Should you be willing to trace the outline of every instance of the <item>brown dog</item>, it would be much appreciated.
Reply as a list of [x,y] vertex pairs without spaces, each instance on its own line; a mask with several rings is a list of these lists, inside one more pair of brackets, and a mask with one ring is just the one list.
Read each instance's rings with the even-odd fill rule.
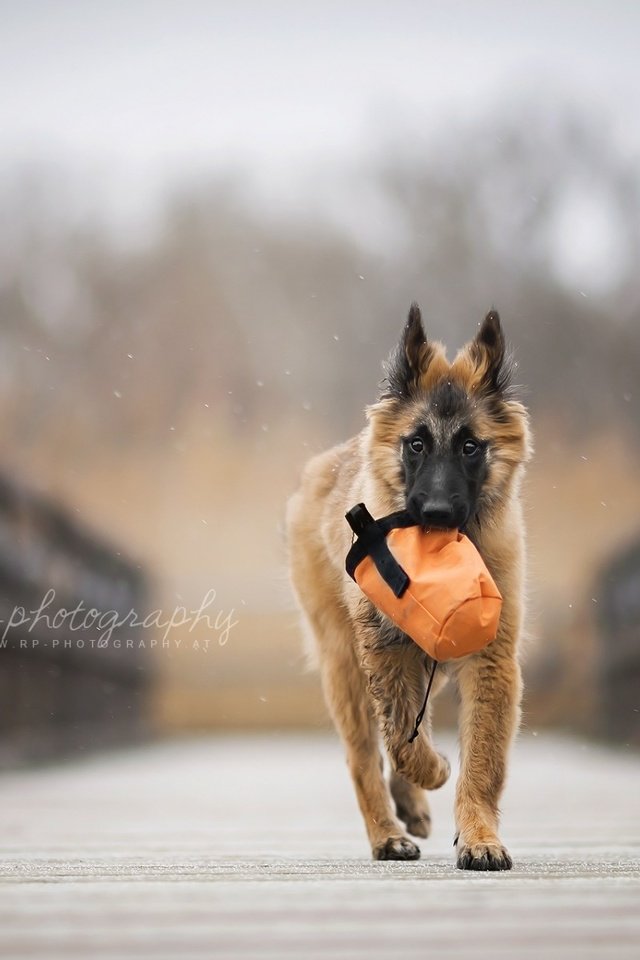
[[[343,514],[355,504],[363,501],[376,518],[407,507],[423,527],[462,528],[480,551],[502,594],[503,605],[497,638],[481,652],[441,665],[436,676],[433,694],[450,678],[458,686],[461,771],[456,792],[457,864],[461,869],[508,870],[513,862],[498,836],[498,803],[504,783],[508,751],[518,724],[521,681],[517,650],[523,615],[524,530],[519,492],[523,466],[531,454],[526,410],[511,394],[509,361],[498,314],[489,312],[474,339],[449,363],[441,344],[427,341],[418,306],[413,304],[399,344],[387,363],[383,394],[367,411],[369,423],[358,436],[312,459],[305,468],[300,488],[288,502],[287,524],[292,582],[301,608],[315,638],[326,700],[346,748],[349,767],[375,859],[417,859],[421,851],[403,832],[398,817],[415,837],[428,837],[431,817],[425,792],[442,786],[450,774],[449,762],[432,748],[428,714],[417,739],[408,742],[424,695],[426,675],[424,654],[408,637],[376,611],[345,572],[344,562],[352,537]],[[391,762],[390,797],[379,752],[380,732]]]

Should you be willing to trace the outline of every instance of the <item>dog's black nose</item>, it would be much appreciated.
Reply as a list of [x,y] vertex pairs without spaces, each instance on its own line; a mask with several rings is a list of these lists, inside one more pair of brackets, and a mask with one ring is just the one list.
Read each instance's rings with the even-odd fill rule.
[[442,499],[431,499],[423,502],[420,506],[419,514],[422,525],[426,527],[431,527],[443,529],[450,529],[457,526],[457,512],[453,504],[446,500]]

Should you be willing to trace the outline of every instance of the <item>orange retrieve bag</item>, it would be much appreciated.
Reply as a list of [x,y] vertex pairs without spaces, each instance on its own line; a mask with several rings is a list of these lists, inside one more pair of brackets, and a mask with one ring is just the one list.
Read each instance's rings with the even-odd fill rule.
[[346,570],[373,604],[437,662],[464,656],[482,649],[495,638],[501,610],[502,598],[477,549],[465,535],[456,530],[424,530],[405,512],[395,513],[375,521],[362,503],[347,512],[346,518],[357,537],[346,558]]

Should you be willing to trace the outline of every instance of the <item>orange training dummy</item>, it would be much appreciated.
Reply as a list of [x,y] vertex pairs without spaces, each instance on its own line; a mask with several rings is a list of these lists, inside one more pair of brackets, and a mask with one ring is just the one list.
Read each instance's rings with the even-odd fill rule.
[[436,661],[458,658],[482,649],[495,638],[501,610],[502,598],[477,549],[465,535],[456,530],[423,530],[405,510],[375,521],[362,504],[358,504],[345,515],[357,538],[346,558],[346,570],[373,604]]

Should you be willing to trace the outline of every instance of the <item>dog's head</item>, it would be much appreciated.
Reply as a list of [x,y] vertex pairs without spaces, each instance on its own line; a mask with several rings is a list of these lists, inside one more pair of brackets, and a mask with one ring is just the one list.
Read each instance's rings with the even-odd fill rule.
[[370,422],[368,453],[376,480],[383,485],[395,508],[408,508],[421,526],[464,529],[472,519],[481,517],[508,500],[522,464],[531,456],[526,408],[513,396],[511,382],[513,364],[507,352],[500,320],[496,310],[487,314],[476,335],[449,364],[442,344],[427,340],[418,306],[412,305],[399,343],[387,362],[383,394],[368,411]]

